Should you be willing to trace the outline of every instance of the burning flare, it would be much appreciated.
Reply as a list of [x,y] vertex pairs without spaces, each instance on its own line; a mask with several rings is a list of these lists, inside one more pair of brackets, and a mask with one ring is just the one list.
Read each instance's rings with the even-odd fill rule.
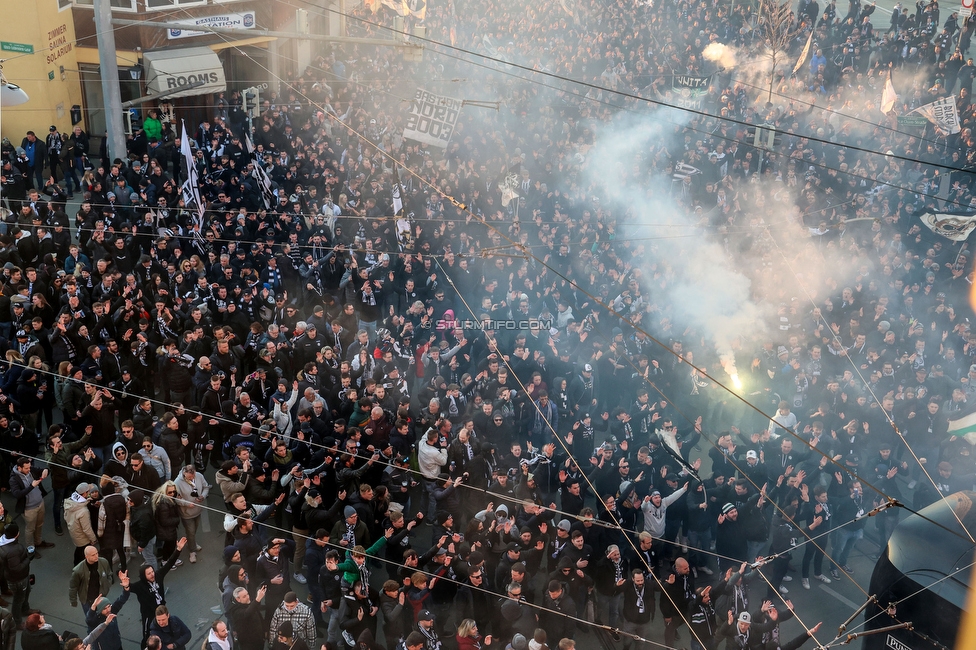
[[728,375],[736,391],[741,391],[743,386],[738,374],[733,354],[729,352],[720,355],[720,362],[723,368]]

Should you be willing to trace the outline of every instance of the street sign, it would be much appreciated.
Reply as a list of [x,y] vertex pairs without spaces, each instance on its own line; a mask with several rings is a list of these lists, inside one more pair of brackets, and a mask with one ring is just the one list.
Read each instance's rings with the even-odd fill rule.
[[897,117],[898,124],[904,126],[923,126],[929,123],[925,117],[920,115],[905,115]]
[[34,54],[34,49],[33,45],[20,43],[0,41],[0,50],[4,51],[28,54]]

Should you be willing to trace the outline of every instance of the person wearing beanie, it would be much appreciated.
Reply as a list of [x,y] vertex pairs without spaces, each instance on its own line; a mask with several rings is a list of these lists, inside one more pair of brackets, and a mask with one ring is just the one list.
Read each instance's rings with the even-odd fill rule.
[[354,507],[350,505],[346,505],[343,510],[343,520],[336,523],[332,529],[330,539],[342,546],[351,549],[355,546],[361,546],[365,547],[369,546],[371,541],[368,529],[365,523],[359,520],[358,513]]
[[109,615],[117,615],[129,598],[130,592],[128,573],[120,571],[118,575],[123,591],[114,603],[104,596],[96,600],[86,611],[85,619],[88,631],[92,633],[101,623],[108,623],[99,637],[92,643],[91,650],[122,650],[122,639],[117,620],[113,619],[109,620]]
[[301,638],[295,635],[294,626],[288,621],[284,621],[277,630],[276,632],[272,629],[272,637],[274,640],[271,645],[272,650],[309,650],[308,644]]
[[515,634],[511,642],[506,646],[506,650],[528,650],[528,642],[525,636],[521,634]]
[[22,626],[23,618],[27,616],[30,610],[29,600],[31,589],[29,577],[30,571],[30,563],[35,555],[27,550],[19,541],[20,531],[18,524],[12,523],[5,527],[3,535],[0,539],[0,566],[10,588],[13,592],[13,599],[11,610],[15,621],[18,627]]

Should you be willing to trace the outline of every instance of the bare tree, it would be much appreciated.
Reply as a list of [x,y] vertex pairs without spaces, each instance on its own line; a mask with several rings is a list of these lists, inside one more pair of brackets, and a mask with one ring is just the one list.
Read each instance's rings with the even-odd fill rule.
[[796,37],[799,26],[792,8],[792,0],[759,0],[757,11],[757,23],[756,28],[760,37],[760,46],[763,50],[763,54],[770,59],[768,103],[772,101],[772,92],[777,66],[782,65],[789,55],[789,50],[792,42]]

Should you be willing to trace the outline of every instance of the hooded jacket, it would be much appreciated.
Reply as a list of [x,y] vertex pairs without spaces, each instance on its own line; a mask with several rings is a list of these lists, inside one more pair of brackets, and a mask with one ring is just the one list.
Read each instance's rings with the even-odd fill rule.
[[87,498],[75,492],[64,501],[64,517],[68,532],[75,546],[80,547],[97,544],[97,538],[91,524],[91,517],[88,507],[89,503]]

